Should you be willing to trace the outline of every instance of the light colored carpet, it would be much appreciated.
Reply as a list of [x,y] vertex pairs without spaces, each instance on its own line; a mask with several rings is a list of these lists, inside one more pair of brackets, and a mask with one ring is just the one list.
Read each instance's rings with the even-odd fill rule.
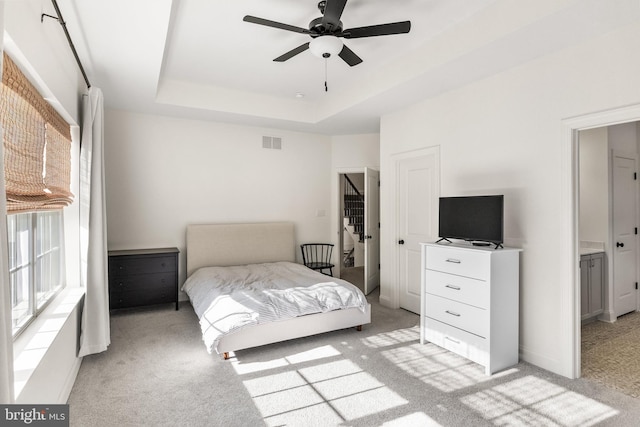
[[640,312],[635,312],[621,317],[614,323],[609,323],[597,321],[585,325],[582,329],[582,376],[637,398],[640,397]]
[[507,426],[636,426],[640,417],[640,401],[592,381],[567,379],[523,363],[490,377],[485,376],[481,367],[431,344],[419,345],[418,316],[403,310],[389,309],[378,304],[379,295],[376,290],[369,297],[372,307],[372,323],[359,332],[349,329],[238,352],[229,362],[206,353],[197,319],[190,305],[184,302],[178,312],[169,306],[124,311],[111,315],[112,344],[105,353],[85,357],[69,400],[71,426],[306,426]]

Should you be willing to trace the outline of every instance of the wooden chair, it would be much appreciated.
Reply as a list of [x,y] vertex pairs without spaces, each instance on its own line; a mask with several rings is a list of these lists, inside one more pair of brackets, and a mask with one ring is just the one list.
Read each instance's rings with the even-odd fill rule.
[[303,260],[303,264],[307,267],[327,275],[323,270],[330,270],[328,275],[333,276],[332,268],[335,266],[331,262],[333,248],[334,244],[320,243],[310,243],[306,244],[300,244],[301,248]]

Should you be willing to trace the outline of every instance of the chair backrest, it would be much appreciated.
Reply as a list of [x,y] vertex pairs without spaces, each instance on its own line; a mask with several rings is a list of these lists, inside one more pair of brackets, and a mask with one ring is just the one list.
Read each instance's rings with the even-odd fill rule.
[[308,243],[306,244],[300,244],[303,258],[303,263],[306,265],[312,263],[324,263],[331,264],[332,253],[334,245],[326,243]]

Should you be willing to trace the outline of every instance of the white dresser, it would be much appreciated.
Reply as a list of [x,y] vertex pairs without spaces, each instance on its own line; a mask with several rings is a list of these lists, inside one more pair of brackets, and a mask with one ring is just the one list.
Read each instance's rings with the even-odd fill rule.
[[421,324],[421,343],[428,341],[460,355],[485,367],[485,373],[489,375],[518,363],[519,347],[519,249],[509,248],[477,247],[470,244],[452,244],[422,243]]

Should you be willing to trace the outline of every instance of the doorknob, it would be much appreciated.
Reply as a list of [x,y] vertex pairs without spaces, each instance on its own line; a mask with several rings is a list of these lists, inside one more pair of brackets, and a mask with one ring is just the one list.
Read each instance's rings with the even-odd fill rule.
[[398,244],[403,245],[405,243],[404,240],[402,240],[402,239],[398,241]]
[[616,247],[624,247],[624,243],[617,242],[616,245]]

